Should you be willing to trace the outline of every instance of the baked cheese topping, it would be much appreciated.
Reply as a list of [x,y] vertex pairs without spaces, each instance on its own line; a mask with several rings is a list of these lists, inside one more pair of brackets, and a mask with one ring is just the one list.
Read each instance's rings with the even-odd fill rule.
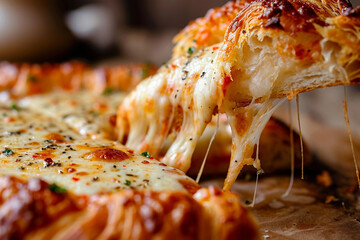
[[30,96],[23,99],[19,102],[19,106],[27,108],[38,113],[64,122],[74,129],[82,135],[90,137],[93,139],[105,138],[110,139],[114,139],[113,133],[113,129],[116,122],[116,110],[125,95],[123,92],[117,92],[100,95],[95,95],[88,91],[80,91],[75,94],[67,92],[61,92],[37,95]]
[[147,157],[135,154],[127,148],[112,141],[102,140],[92,140],[77,133],[64,123],[40,114],[31,112],[25,109],[21,109],[17,104],[10,105],[0,105],[0,160],[1,164],[0,175],[10,175],[26,179],[38,177],[51,184],[54,183],[76,194],[91,194],[116,191],[123,189],[150,189],[156,191],[168,190],[173,191],[192,191],[198,186],[193,180],[185,176],[182,172],[153,159],[145,153]]
[[[148,151],[157,157],[161,152],[167,152],[162,160],[165,163],[185,171],[189,170],[190,164],[190,160],[196,146],[197,141],[207,125],[210,122],[216,106],[219,105],[217,96],[221,94],[218,82],[222,80],[223,74],[215,60],[218,54],[219,46],[215,46],[199,51],[194,56],[190,55],[183,56],[175,60],[169,64],[161,68],[157,75],[142,82],[137,86],[136,90],[126,97],[120,106],[117,117],[117,125],[119,140],[122,141],[127,138],[126,145],[131,148],[139,152],[144,151]],[[171,139],[172,144],[169,149],[164,149],[164,141]]]

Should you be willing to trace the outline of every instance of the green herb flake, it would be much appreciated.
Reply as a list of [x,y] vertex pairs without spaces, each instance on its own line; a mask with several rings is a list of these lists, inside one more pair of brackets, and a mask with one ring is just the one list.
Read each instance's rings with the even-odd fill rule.
[[37,82],[37,78],[33,75],[29,74],[31,75],[28,75],[27,79],[29,82],[33,82],[33,83]]
[[147,77],[149,72],[149,65],[146,65],[142,70],[142,77],[143,79]]
[[54,183],[48,186],[49,190],[55,193],[59,194],[63,194],[67,193],[67,190],[66,189],[61,187]]
[[14,153],[14,151],[8,148],[4,148],[6,149],[1,153],[7,156],[15,154]]
[[142,152],[141,155],[146,156],[144,157],[150,158],[150,156],[149,152]]
[[20,110],[20,108],[16,103],[12,103],[14,104],[11,104],[10,108],[13,110],[17,110],[16,111]]
[[189,49],[188,47],[187,53],[190,54],[194,53],[196,49],[195,47],[190,47]]
[[125,185],[130,186],[131,185],[131,181],[129,180],[125,180]]
[[106,88],[103,92],[104,95],[109,95],[113,93],[113,89],[109,88]]

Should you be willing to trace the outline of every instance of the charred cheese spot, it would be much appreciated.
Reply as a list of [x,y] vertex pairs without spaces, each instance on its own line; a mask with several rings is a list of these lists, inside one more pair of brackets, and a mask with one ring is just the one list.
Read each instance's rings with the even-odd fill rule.
[[83,157],[88,160],[97,160],[116,161],[121,161],[129,158],[127,154],[124,152],[123,151],[111,148],[102,148],[85,154]]
[[186,179],[179,179],[179,182],[189,193],[194,194],[201,188],[200,186],[192,181],[190,181]]
[[64,137],[61,134],[57,133],[50,133],[44,136],[47,139],[52,141],[56,143],[64,143],[65,141]]

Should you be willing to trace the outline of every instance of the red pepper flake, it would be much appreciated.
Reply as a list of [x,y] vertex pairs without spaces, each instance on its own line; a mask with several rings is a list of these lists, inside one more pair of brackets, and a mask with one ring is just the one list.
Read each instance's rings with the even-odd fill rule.
[[165,166],[167,165],[163,163],[159,163],[160,166]]
[[214,51],[220,48],[218,47],[220,46],[217,46],[213,47],[213,49]]
[[149,161],[145,160],[141,162],[144,164],[149,164]]
[[81,180],[79,178],[73,177],[72,180],[75,181],[75,182]]
[[133,153],[135,152],[132,150],[127,150],[128,152],[132,154]]
[[151,159],[155,159],[152,157],[148,158]]
[[76,169],[72,168],[68,168],[65,170],[69,173],[76,172]]
[[123,165],[123,167],[126,167],[126,165]]
[[177,68],[177,67],[175,64],[171,64],[172,69],[173,68]]
[[32,158],[38,158],[40,156],[38,155],[33,155]]

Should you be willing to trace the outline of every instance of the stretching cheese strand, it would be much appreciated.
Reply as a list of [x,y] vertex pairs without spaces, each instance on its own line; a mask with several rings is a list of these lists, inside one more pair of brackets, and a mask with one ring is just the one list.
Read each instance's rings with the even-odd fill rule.
[[[243,109],[238,109],[230,114],[228,112],[228,119],[232,132],[233,136],[232,150],[229,171],[225,180],[224,190],[229,190],[240,172],[245,165],[254,165],[260,171],[260,164],[256,165],[257,161],[252,160],[253,149],[261,133],[272,114],[280,104],[286,100],[284,99],[280,100],[277,104],[274,104],[275,100],[274,99],[270,99],[260,105],[260,106],[255,103],[250,104],[249,106]],[[248,123],[250,124],[244,127],[244,123]]]
[[208,155],[212,144],[215,138],[217,132],[219,128],[219,120],[220,114],[218,114],[217,119],[216,129],[215,130],[211,138],[205,155],[200,169],[198,175],[196,179],[196,182],[199,183],[200,179],[204,169],[206,161]]
[[358,167],[356,158],[353,144],[351,131],[349,119],[348,115],[347,98],[346,92],[346,88],[344,85],[344,107],[343,105],[344,111],[344,116],[347,128],[349,138],[352,152],[354,162],[356,173],[356,175],[358,183],[359,191],[360,189],[360,180]]
[[291,105],[291,101],[288,102],[289,119],[290,137],[290,144],[291,152],[290,150],[291,168],[291,172],[289,185],[286,191],[282,196],[283,199],[289,195],[293,185],[294,179],[294,166],[295,162],[294,149],[293,128],[292,121],[292,114]]
[[304,179],[304,159],[303,146],[303,142],[301,128],[300,114],[299,107],[299,98],[297,94],[296,96],[297,112],[298,123],[299,131],[300,142],[301,152],[301,179]]
[[[256,174],[257,174],[256,176],[256,180],[254,192],[252,204],[249,206],[254,207],[255,205],[256,197],[258,186],[258,178],[260,173],[262,173],[262,170],[258,170]],[[259,162],[260,164],[259,155],[259,139],[258,139],[256,151],[256,157],[255,162]]]

